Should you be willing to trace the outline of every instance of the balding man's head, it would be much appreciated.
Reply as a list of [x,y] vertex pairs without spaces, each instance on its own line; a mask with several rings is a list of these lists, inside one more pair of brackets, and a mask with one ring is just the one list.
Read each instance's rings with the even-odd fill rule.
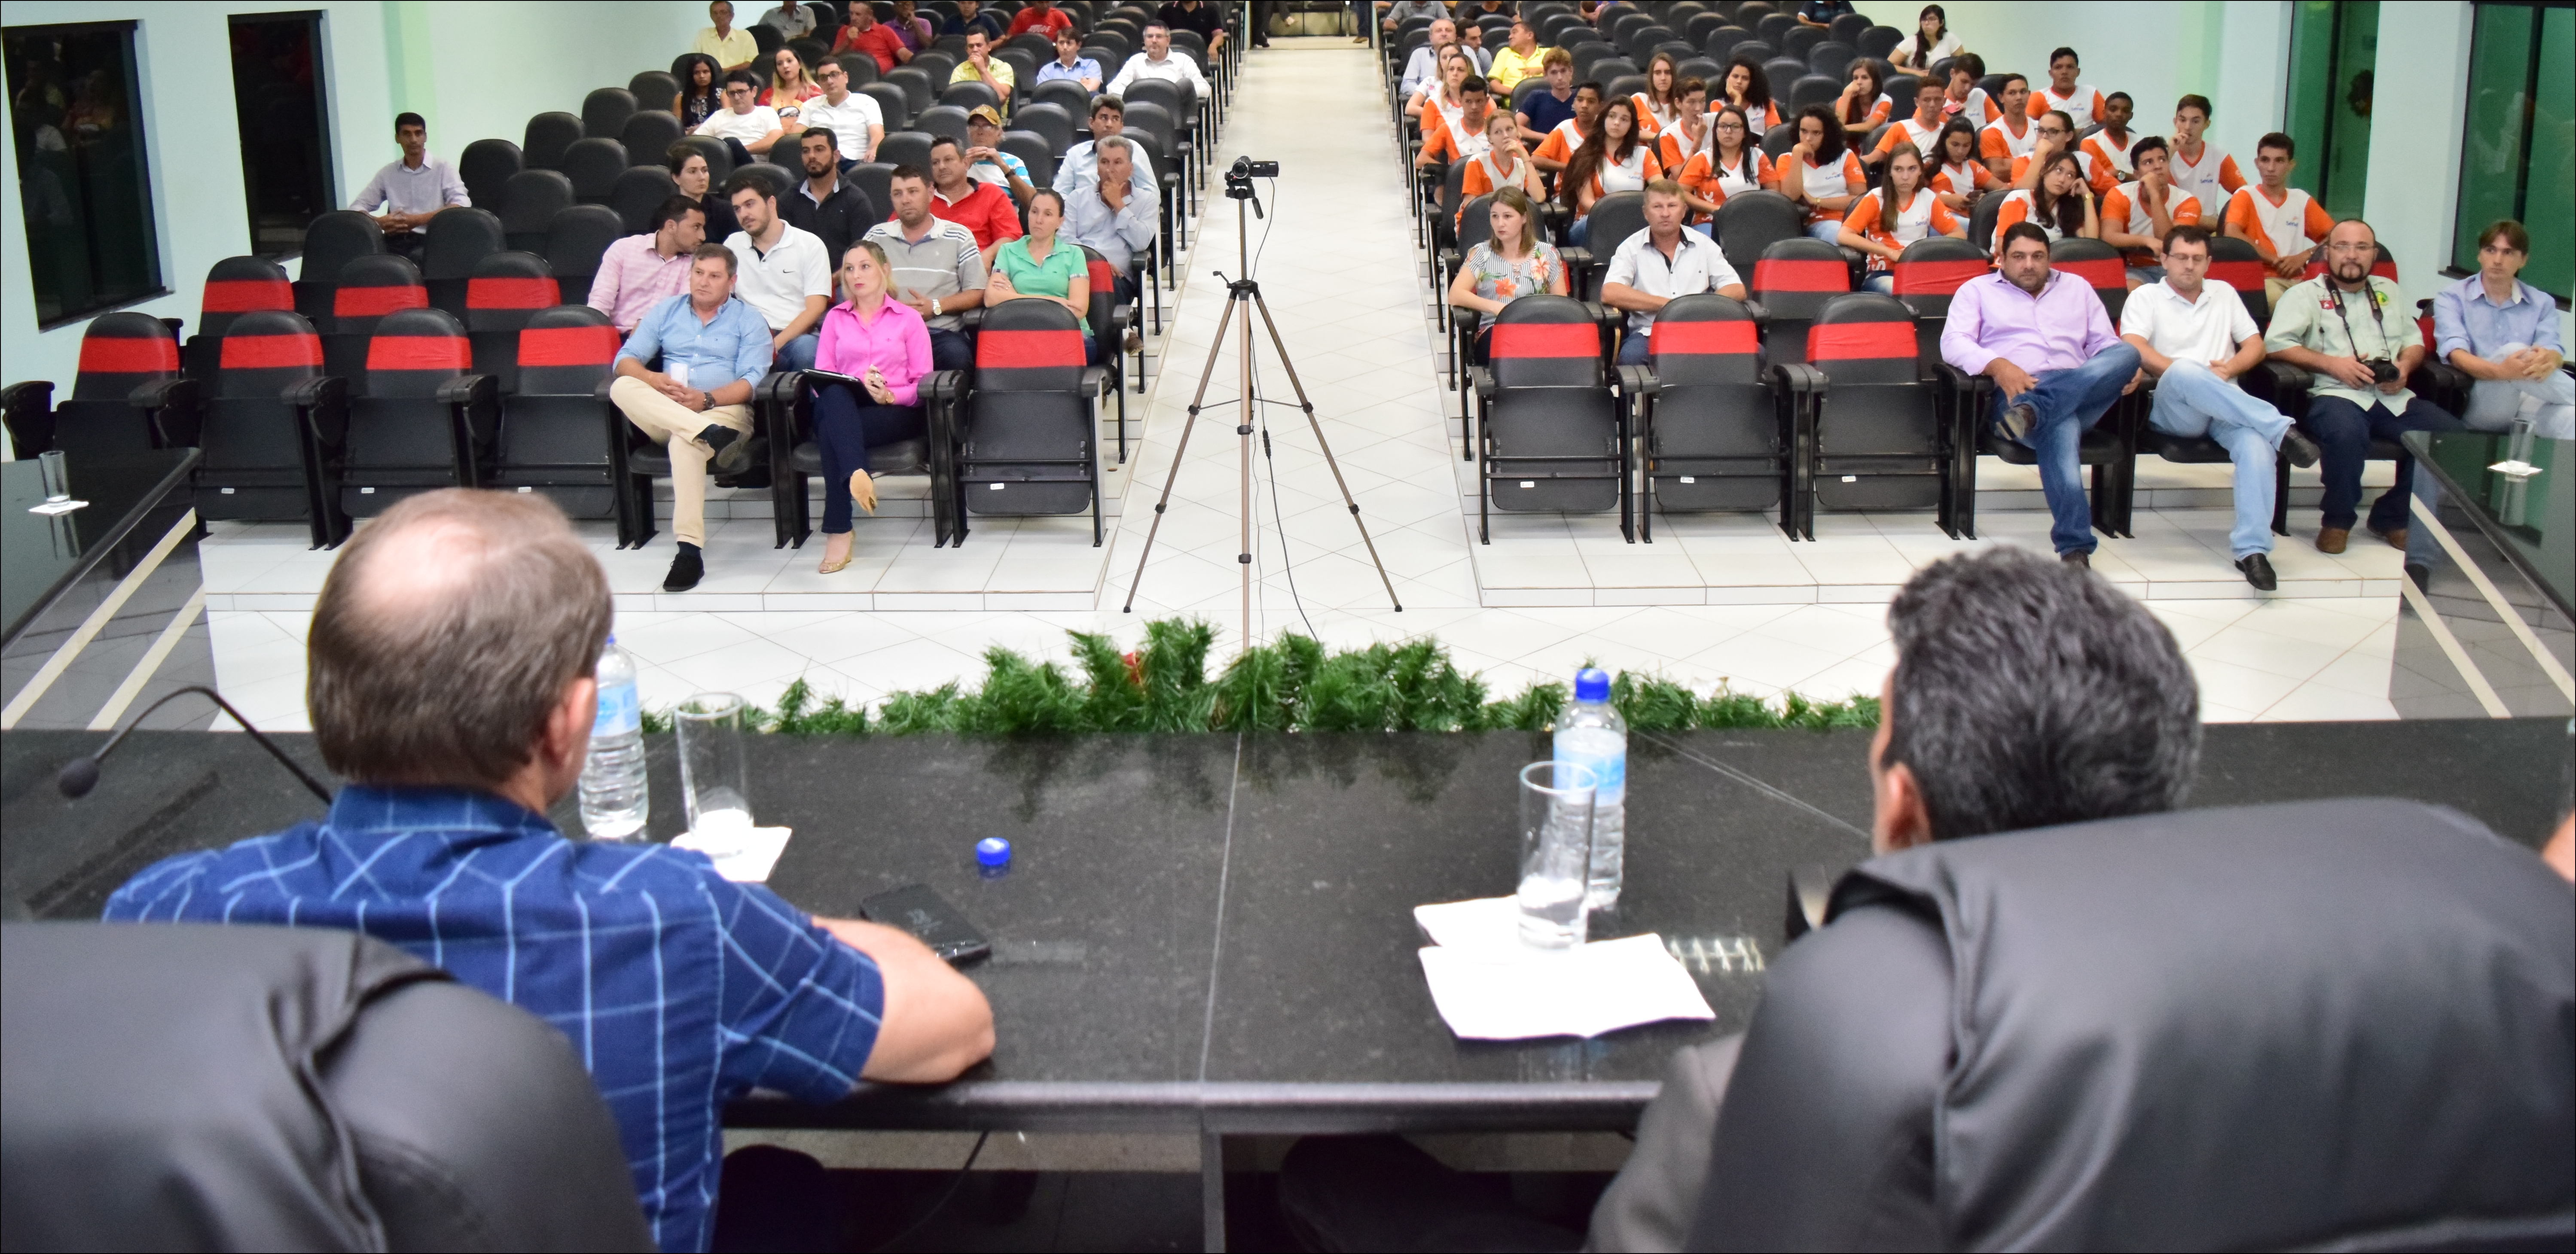
[[495,788],[532,761],[539,737],[570,683],[591,675],[608,631],[612,605],[604,573],[555,507],[541,496],[443,489],[408,498],[359,531],[338,556],[316,605],[307,644],[309,713],[326,765],[352,782]]

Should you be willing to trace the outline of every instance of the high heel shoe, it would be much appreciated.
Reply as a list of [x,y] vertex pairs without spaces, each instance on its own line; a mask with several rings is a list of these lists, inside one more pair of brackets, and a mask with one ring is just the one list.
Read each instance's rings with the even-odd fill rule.
[[855,547],[854,537],[848,537],[853,541],[849,550],[845,550],[837,560],[828,555],[831,541],[827,536],[826,545],[827,555],[818,566],[818,573],[826,575],[836,573],[844,569],[850,564]]
[[865,470],[853,470],[848,483],[854,504],[872,518],[875,514],[878,502],[877,494],[872,479]]

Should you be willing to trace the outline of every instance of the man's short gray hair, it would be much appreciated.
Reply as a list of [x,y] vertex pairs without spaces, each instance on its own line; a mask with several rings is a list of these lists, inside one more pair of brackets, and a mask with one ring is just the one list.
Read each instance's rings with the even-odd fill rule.
[[351,782],[491,788],[508,780],[530,761],[547,719],[571,681],[593,672],[609,629],[613,605],[604,572],[555,506],[542,496],[449,489],[406,498],[362,530],[341,550],[316,604],[307,642],[309,714],[325,764]]
[[1098,140],[1095,147],[1098,152],[1116,151],[1128,154],[1132,160],[1131,142],[1122,136],[1111,136]]

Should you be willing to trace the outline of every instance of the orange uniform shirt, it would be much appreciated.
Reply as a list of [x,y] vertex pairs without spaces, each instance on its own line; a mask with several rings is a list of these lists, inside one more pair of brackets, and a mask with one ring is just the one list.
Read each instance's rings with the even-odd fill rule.
[[[1481,127],[1473,121],[1462,120],[1462,125],[1472,128],[1463,143],[1457,132],[1436,110],[1425,109],[1423,126],[1425,141],[1421,152],[1444,165],[1481,152],[1485,144]],[[1492,114],[1489,105],[1488,118]]]
[[1981,162],[1971,161],[1962,166],[1940,165],[1932,174],[1930,185],[1935,191],[1964,197],[1995,186],[1999,183]]
[[1535,157],[1561,163],[1569,160],[1574,150],[1582,145],[1583,139],[1573,120],[1569,119],[1552,130],[1533,153]]
[[[2105,231],[2117,230],[2125,234],[2147,236],[2155,234],[2152,221],[2140,196],[2140,184],[2133,181],[2114,187],[2104,198],[2097,215]],[[2170,225],[2196,225],[2202,221],[2202,207],[2197,198],[2178,186],[2169,186],[2167,200]],[[2131,265],[2156,265],[2150,250],[2131,248],[2122,250]]]
[[2043,83],[2035,85],[2026,107],[2027,116],[2034,120],[2053,110],[2064,111],[2074,120],[2078,128],[2103,121],[2105,108],[2102,93],[2080,80],[2066,96],[2057,96],[2052,84]]
[[1684,166],[1677,179],[1691,195],[1714,204],[1722,205],[1732,191],[1752,190],[1745,185],[1748,181],[1758,188],[1776,189],[1780,177],[1769,158],[1758,150],[1748,148],[1744,156],[1749,159],[1751,178],[1746,180],[1745,160],[1730,169],[1735,178],[1722,177],[1711,152],[1694,155]]
[[[1899,250],[1932,234],[1948,235],[1961,228],[1956,218],[1928,187],[1918,190],[1909,204],[1900,210],[1898,221],[1891,224],[1882,220],[1882,196],[1875,191],[1856,200],[1843,219],[1844,228],[1862,235],[1876,243]],[[1870,269],[1884,268],[1884,259],[1872,256]]]
[[[1990,161],[2028,156],[2036,145],[2037,129],[2026,119],[1997,119],[1980,131],[1980,154]],[[2016,131],[2012,123],[2016,121],[2022,123]]]
[[2277,202],[2258,185],[2239,189],[2230,200],[2224,218],[2226,224],[2267,245],[2275,257],[2306,254],[2330,232],[2334,224],[2332,217],[2300,188],[2286,188]]
[[[1805,193],[1811,200],[1824,197],[1856,195],[1867,190],[1866,176],[1856,154],[1847,150],[1838,162],[1822,166],[1806,165],[1802,172]],[[1811,225],[1817,222],[1840,220],[1846,211],[1810,205],[1806,220]],[[1783,161],[1795,158],[1784,155]]]
[[[2105,196],[2118,185],[2117,175],[2107,162],[2080,148],[2075,154],[2086,179],[2097,197]],[[2033,158],[2027,155],[2014,158],[2011,167],[2011,182],[2018,184],[2026,173]]]

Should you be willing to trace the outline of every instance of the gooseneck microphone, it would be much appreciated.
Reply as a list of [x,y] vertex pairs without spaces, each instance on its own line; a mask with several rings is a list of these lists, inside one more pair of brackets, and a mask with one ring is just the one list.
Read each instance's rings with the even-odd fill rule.
[[88,795],[99,782],[101,764],[144,719],[174,699],[189,693],[201,694],[216,704],[258,744],[327,806],[332,800],[331,792],[251,724],[228,702],[211,688],[199,685],[188,685],[166,694],[115,732],[96,754],[73,759],[57,775],[57,788],[66,798],[77,799]]

